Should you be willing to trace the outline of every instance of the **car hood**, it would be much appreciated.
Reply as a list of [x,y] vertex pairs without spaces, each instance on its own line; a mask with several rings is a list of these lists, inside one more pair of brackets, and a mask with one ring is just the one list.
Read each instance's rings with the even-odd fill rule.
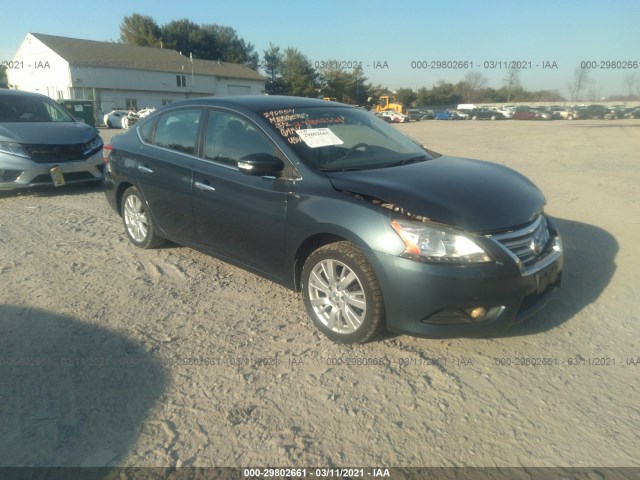
[[545,201],[544,197],[538,188],[524,176],[506,167],[478,160],[442,156],[429,161],[388,168],[349,172],[326,172],[332,184],[338,190],[376,198],[395,205],[413,214],[427,217],[431,220],[475,232],[498,231],[529,223],[542,211]]
[[26,144],[76,144],[85,143],[93,139],[99,133],[94,127],[78,122],[48,122],[44,123],[36,122],[29,123],[23,122],[4,122],[0,124],[0,140]]

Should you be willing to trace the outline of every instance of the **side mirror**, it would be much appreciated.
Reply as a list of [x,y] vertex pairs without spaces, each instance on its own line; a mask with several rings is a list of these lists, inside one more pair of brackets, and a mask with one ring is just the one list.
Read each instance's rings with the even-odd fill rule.
[[264,153],[256,153],[245,156],[238,160],[237,165],[240,171],[247,175],[254,176],[275,176],[283,170],[284,164],[282,160],[272,155]]

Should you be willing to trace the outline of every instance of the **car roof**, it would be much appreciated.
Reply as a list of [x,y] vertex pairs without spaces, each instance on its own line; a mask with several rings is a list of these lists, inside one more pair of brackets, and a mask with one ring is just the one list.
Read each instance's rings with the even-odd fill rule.
[[225,106],[233,108],[242,107],[258,112],[270,110],[275,110],[292,108],[315,107],[325,107],[329,106],[340,107],[350,107],[341,103],[319,99],[302,97],[288,96],[256,95],[246,95],[244,96],[216,97],[203,97],[175,102],[166,105],[172,107],[194,105],[217,106]]
[[0,95],[5,96],[17,96],[30,97],[28,96],[35,97],[44,97],[49,98],[44,95],[38,93],[32,92],[19,91],[19,90],[0,89]]

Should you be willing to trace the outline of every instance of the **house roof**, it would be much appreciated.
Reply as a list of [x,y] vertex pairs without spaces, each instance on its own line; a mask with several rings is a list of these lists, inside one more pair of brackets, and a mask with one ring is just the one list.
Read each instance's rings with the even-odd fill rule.
[[266,80],[260,74],[246,66],[239,64],[197,59],[191,59],[174,50],[151,47],[134,46],[111,42],[105,42],[64,37],[35,33],[30,34],[40,41],[69,63],[71,67],[94,67],[128,69],[175,73],[186,73],[191,74],[193,67],[193,73],[199,75],[255,80]]

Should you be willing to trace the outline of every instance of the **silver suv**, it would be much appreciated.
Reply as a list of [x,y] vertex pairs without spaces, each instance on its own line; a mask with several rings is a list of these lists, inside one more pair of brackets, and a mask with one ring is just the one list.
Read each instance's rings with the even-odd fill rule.
[[0,190],[8,190],[40,186],[60,186],[66,184],[93,181],[101,181],[103,177],[103,164],[101,152],[103,144],[97,129],[78,121],[63,108],[48,97],[39,94],[0,89]]

